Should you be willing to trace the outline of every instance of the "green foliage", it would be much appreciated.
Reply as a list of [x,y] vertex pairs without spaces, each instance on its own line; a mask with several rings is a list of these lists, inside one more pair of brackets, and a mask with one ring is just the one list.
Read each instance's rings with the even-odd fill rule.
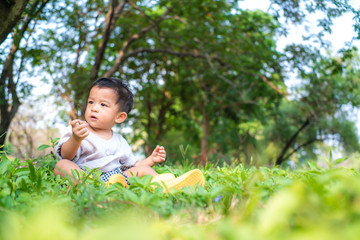
[[[81,183],[74,186],[69,179],[62,179],[54,176],[51,164],[44,164],[54,159],[49,155],[43,158],[24,161],[17,159],[11,161],[4,157],[0,163],[0,239],[35,239],[50,238],[69,239],[96,239],[100,236],[115,237],[122,233],[122,237],[157,239],[205,239],[212,238],[243,239],[293,239],[304,238],[335,239],[343,238],[354,239],[359,235],[360,177],[357,170],[334,167],[340,160],[329,159],[330,169],[324,169],[312,164],[312,168],[294,170],[275,168],[246,168],[242,165],[218,167],[208,165],[203,171],[206,181],[205,189],[200,187],[196,191],[192,188],[174,191],[167,195],[159,187],[154,190],[149,176],[129,178],[131,184],[128,189],[119,184],[112,184],[108,190],[99,177],[99,172],[92,172],[93,178],[88,178],[89,174],[83,174]],[[193,167],[168,166],[156,166],[158,173],[172,172],[177,176]],[[186,146],[181,151],[186,155]]]
[[294,154],[298,155],[292,159],[312,159],[316,156],[314,148],[320,149],[322,144],[330,140],[333,145],[341,146],[342,150],[347,154],[360,150],[359,140],[355,124],[348,116],[360,103],[359,72],[359,68],[358,64],[359,58],[356,48],[339,51],[338,55],[334,56],[321,56],[318,49],[307,46],[293,46],[289,48],[290,62],[293,68],[298,70],[299,77],[302,79],[303,83],[292,90],[296,93],[293,99],[287,99],[282,101],[277,111],[271,116],[271,120],[265,126],[264,135],[265,139],[264,143],[272,143],[275,147],[274,153],[268,158],[277,161],[278,164],[290,158]]
[[57,145],[60,138],[55,138],[55,139],[51,137],[50,138],[50,145],[48,144],[43,144],[38,147],[38,151],[41,151],[46,149],[50,147],[54,150],[55,150],[56,145]]
[[[235,160],[243,163],[268,164],[284,162],[296,153],[298,159],[313,159],[316,152],[328,138],[335,139],[346,153],[360,150],[354,122],[347,119],[345,107],[357,107],[360,103],[357,49],[342,49],[336,56],[324,55],[322,49],[329,47],[323,40],[324,32],[331,32],[332,20],[346,13],[360,14],[349,3],[340,0],[314,1],[272,0],[268,12],[243,10],[237,1],[218,0],[184,1],[163,0],[151,1],[77,1],[71,0],[45,1],[30,1],[22,20],[33,19],[23,35],[19,36],[21,24],[16,29],[13,40],[17,48],[17,54],[10,54],[11,41],[1,44],[0,63],[6,65],[8,57],[13,57],[11,70],[3,69],[4,73],[11,73],[8,77],[20,79],[2,85],[16,87],[2,92],[2,98],[12,96],[1,109],[9,109],[8,103],[16,103],[13,113],[32,89],[25,75],[37,76],[46,71],[45,81],[53,85],[51,95],[59,97],[62,111],[57,114],[67,122],[69,116],[76,119],[79,106],[84,113],[84,104],[92,81],[101,76],[112,76],[130,82],[136,95],[135,105],[125,124],[134,129],[128,139],[142,148],[147,155],[158,144],[164,145],[169,151],[173,162],[181,162],[182,156],[177,146],[189,144],[187,161],[230,163]],[[319,32],[310,36],[303,36],[305,41],[300,45],[290,44],[282,53],[277,50],[277,39],[286,34],[287,22],[301,24],[314,13],[321,17],[318,22]],[[292,100],[287,99],[286,72],[296,73],[302,83]],[[10,112],[2,115],[2,132],[6,131],[11,121]],[[357,31],[360,25],[354,17],[354,26]],[[305,122],[305,130],[295,134]],[[44,150],[51,145],[42,145],[38,150]],[[314,40],[307,45],[309,39]]]
[[[50,29],[39,37],[39,41],[50,42],[49,47],[41,59],[47,72],[54,78],[54,92],[69,99],[72,108],[84,102],[95,71],[94,62],[101,64],[97,76],[110,75],[131,82],[137,97],[134,111],[128,119],[135,130],[132,140],[143,140],[146,154],[158,143],[170,148],[176,148],[180,145],[170,140],[170,136],[187,140],[197,156],[201,147],[200,141],[202,137],[208,141],[209,149],[219,150],[222,155],[236,155],[240,150],[230,151],[242,145],[238,138],[247,138],[239,133],[239,123],[265,120],[267,112],[275,108],[282,96],[279,92],[286,92],[281,71],[281,56],[276,50],[275,35],[280,24],[273,16],[260,11],[244,11],[238,8],[238,1],[159,1],[147,2],[125,3],[125,7],[117,16],[116,23],[111,29],[108,41],[102,43],[105,35],[101,25],[110,6],[100,2],[83,2],[67,0],[65,5],[59,4],[50,21],[57,21],[58,31]],[[98,58],[100,42],[106,46],[102,57]],[[122,55],[117,71],[112,72],[115,62]],[[210,157],[214,160],[218,156],[214,154]],[[160,19],[165,12],[166,18]],[[209,131],[204,130],[205,125]]]
[[[299,158],[314,158],[314,150],[327,138],[335,137],[347,152],[359,149],[353,125],[342,114],[343,105],[359,106],[357,76],[359,70],[351,66],[359,60],[353,57],[355,50],[342,50],[337,57],[323,56],[321,50],[304,44],[287,46],[283,54],[277,50],[276,38],[285,32],[286,25],[280,25],[280,16],[297,24],[301,24],[310,13],[324,13],[319,22],[320,31],[317,37],[321,39],[324,31],[330,32],[333,19],[347,12],[354,11],[349,4],[334,0],[321,2],[307,1],[273,1],[268,13],[240,9],[237,1],[178,1],[166,0],[146,2],[124,2],[124,8],[120,7],[123,1],[116,1],[118,12],[110,29],[104,20],[110,12],[112,2],[64,0],[54,4],[53,12],[49,12],[49,22],[56,22],[57,30],[51,28],[41,34],[38,41],[48,46],[29,53],[34,63],[43,65],[46,72],[50,73],[54,83],[53,92],[65,98],[70,104],[73,113],[77,106],[84,103],[93,79],[104,75],[117,77],[131,83],[136,94],[134,109],[125,123],[135,130],[127,139],[143,148],[147,155],[159,143],[169,149],[175,162],[179,162],[182,156],[177,147],[185,143],[190,145],[189,159],[195,161],[206,160],[230,163],[235,159],[248,164],[252,158],[254,163],[260,164],[286,161],[293,153],[300,153]],[[298,92],[300,97],[290,101],[286,97],[287,90],[284,83],[286,66],[291,66],[291,72],[298,73],[303,82]],[[293,135],[308,118],[311,122],[302,133],[291,140]]]

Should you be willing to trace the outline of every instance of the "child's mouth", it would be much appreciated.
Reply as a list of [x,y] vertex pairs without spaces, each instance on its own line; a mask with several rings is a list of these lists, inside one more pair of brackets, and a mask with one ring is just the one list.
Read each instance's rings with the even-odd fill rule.
[[90,119],[92,120],[96,120],[98,119],[94,116],[91,116]]

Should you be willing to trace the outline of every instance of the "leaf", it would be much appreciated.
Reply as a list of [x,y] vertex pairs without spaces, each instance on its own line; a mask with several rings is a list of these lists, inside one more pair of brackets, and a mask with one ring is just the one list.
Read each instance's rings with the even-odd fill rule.
[[73,169],[71,170],[73,179],[76,180],[80,179],[80,174],[77,170]]
[[40,151],[42,151],[50,147],[50,145],[44,144],[40,146],[39,146],[37,150]]
[[84,182],[85,183],[89,177],[93,178],[93,173],[99,170],[96,168],[95,168],[91,170],[87,168],[86,170],[88,171],[88,172],[84,178],[83,178],[82,182]]
[[37,192],[40,193],[42,185],[42,179],[41,174],[38,174],[37,182],[36,189],[37,187]]
[[5,160],[0,161],[0,172],[2,176],[6,171],[7,171],[9,166],[11,165],[11,161],[7,159],[3,159]]
[[36,181],[36,177],[35,168],[31,161],[28,161],[29,171],[30,169],[30,174],[29,176],[31,181],[35,183]]
[[340,158],[333,161],[333,162],[335,165],[343,162],[349,158],[346,157],[342,157],[344,158]]
[[316,164],[313,163],[309,161],[308,160],[307,164],[310,168],[312,170],[317,170],[318,166],[317,168]]
[[15,171],[14,175],[19,178],[20,177],[24,176],[29,174],[29,170],[28,168],[20,167],[22,168],[17,168]]
[[139,197],[133,192],[132,191],[125,188],[124,189],[124,197],[128,200],[135,203],[139,203],[140,201]]

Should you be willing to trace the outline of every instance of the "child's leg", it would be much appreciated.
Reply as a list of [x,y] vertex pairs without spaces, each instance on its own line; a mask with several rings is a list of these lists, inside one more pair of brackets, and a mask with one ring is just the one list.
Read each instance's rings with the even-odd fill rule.
[[59,175],[64,178],[68,175],[70,177],[74,184],[75,184],[79,183],[79,179],[76,179],[76,181],[73,177],[72,170],[78,171],[79,173],[82,171],[83,171],[79,166],[72,161],[65,159],[61,159],[63,160],[59,160],[55,166],[54,171],[55,176]]
[[152,167],[145,165],[137,165],[139,166],[135,166],[129,169],[124,171],[125,174],[130,177],[135,176],[141,177],[145,175],[157,176],[158,174]]

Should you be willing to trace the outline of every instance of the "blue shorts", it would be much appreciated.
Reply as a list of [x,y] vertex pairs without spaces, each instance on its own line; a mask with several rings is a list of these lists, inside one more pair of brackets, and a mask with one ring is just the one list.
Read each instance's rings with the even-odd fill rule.
[[125,179],[127,184],[130,185],[128,179],[129,177],[122,171],[125,171],[133,167],[133,166],[128,167],[122,166],[120,167],[118,167],[108,172],[103,172],[99,179],[101,179],[105,182],[107,182],[112,175],[119,174],[123,175]]

